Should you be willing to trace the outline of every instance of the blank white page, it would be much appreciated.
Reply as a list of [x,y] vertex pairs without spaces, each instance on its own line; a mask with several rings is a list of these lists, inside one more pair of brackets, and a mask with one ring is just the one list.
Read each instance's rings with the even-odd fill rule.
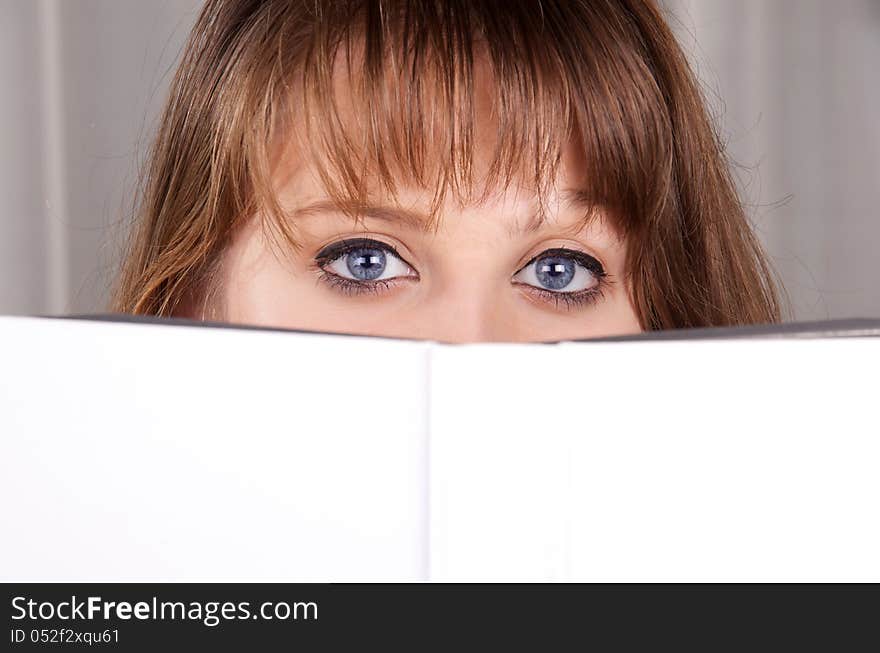
[[24,318],[0,318],[0,511],[2,519],[0,581],[186,581],[407,580],[427,577],[426,343],[218,328]]
[[432,354],[431,457],[431,577],[437,580],[731,581],[880,581],[880,420],[877,416],[880,339],[840,339],[577,343],[530,347],[495,345],[438,348]]

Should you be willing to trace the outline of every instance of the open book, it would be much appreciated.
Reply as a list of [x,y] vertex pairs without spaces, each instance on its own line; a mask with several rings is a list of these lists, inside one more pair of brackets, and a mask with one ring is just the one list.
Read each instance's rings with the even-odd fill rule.
[[650,334],[634,338],[548,344],[443,345],[428,342],[146,321],[0,317],[0,581],[438,580],[741,581],[880,581],[880,421],[877,417],[880,321]]

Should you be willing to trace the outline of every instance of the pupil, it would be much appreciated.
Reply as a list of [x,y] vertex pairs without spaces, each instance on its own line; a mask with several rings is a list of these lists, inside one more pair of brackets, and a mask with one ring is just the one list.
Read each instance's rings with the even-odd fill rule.
[[573,280],[575,273],[575,262],[569,258],[554,256],[550,256],[539,259],[536,263],[536,275],[538,280],[545,288],[553,290],[559,290],[567,286]]
[[382,274],[386,266],[386,258],[385,254],[381,249],[371,248],[358,248],[349,252],[346,256],[346,263],[348,269],[355,279],[368,281],[376,279]]

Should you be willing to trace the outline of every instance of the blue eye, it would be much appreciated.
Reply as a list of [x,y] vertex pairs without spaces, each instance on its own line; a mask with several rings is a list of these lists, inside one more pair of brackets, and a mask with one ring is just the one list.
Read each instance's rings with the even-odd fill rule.
[[601,263],[591,256],[574,250],[562,249],[555,249],[542,252],[514,275],[513,280],[546,291],[560,293],[574,293],[596,288],[605,273]]
[[535,271],[535,275],[539,283],[548,290],[561,290],[568,286],[574,278],[576,274],[576,263],[573,259],[559,256],[550,256],[540,258],[534,263]]
[[350,251],[344,255],[346,266],[352,277],[358,280],[371,281],[379,278],[386,268],[386,255],[383,250],[376,248],[370,248],[362,247]]
[[323,249],[315,258],[322,269],[331,274],[349,281],[367,283],[387,280],[400,277],[412,277],[417,276],[410,266],[397,254],[393,247],[371,239],[351,239],[333,244]]

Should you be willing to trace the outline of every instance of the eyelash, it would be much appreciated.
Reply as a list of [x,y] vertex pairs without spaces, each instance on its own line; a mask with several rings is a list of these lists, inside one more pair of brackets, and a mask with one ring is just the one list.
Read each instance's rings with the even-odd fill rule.
[[[342,256],[358,248],[368,246],[386,250],[414,269],[397,251],[394,247],[381,241],[365,238],[340,241],[324,248],[315,257],[315,266],[320,281],[336,291],[349,296],[358,296],[368,294],[380,294],[394,287],[396,279],[369,281],[359,281],[342,277],[325,269],[325,266]],[[596,287],[586,290],[570,292],[555,292],[543,289],[527,284],[517,284],[542,300],[559,308],[569,310],[595,304],[604,299],[606,286],[612,283],[601,264],[593,258],[576,250],[564,248],[558,248],[540,253],[520,268],[517,272],[532,264],[540,257],[555,254],[567,256],[586,268],[596,277],[598,283]]]
[[368,293],[379,294],[393,287],[395,280],[359,281],[346,278],[319,268],[318,273],[320,281],[325,283],[333,289],[346,295],[353,296],[368,294]]
[[544,290],[533,286],[528,286],[527,291],[528,292],[538,295],[542,300],[555,305],[555,308],[560,308],[560,304],[564,304],[563,309],[570,310],[595,304],[604,298],[604,286],[610,282],[600,278],[599,283],[596,287],[591,289],[573,292],[556,292]]

